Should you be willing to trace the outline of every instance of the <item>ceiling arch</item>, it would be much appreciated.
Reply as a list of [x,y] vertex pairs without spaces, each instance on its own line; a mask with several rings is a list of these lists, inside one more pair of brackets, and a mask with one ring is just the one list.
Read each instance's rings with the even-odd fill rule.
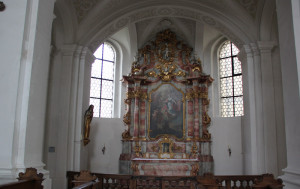
[[257,30],[253,18],[241,6],[237,6],[237,1],[205,0],[175,0],[171,1],[167,0],[163,1],[155,0],[106,0],[102,1],[94,0],[93,8],[87,13],[78,25],[78,29],[76,33],[76,42],[81,45],[88,46],[92,49],[104,40],[124,27],[144,20],[156,18],[180,18],[203,23],[209,25],[225,35],[237,45],[247,44],[253,41],[257,38]]

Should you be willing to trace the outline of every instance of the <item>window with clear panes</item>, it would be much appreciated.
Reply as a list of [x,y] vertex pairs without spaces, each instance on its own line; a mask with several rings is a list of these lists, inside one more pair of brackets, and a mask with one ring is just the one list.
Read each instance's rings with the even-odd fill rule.
[[94,55],[96,58],[92,66],[91,74],[90,97],[90,104],[94,104],[94,117],[111,118],[113,113],[113,107],[114,73],[114,69],[115,65],[116,55],[115,51],[113,47],[110,43],[104,42],[106,43],[101,44],[95,52]]
[[244,115],[243,100],[243,94],[242,71],[242,66],[237,56],[238,52],[239,54],[239,49],[230,41],[226,41],[221,47],[219,57],[219,64],[220,86],[220,94],[221,100],[220,98],[221,116],[224,117],[229,117],[242,116]]

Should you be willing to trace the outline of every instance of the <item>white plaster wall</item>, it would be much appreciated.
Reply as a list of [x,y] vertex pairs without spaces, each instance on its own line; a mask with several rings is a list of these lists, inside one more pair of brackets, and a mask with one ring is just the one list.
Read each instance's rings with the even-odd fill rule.
[[[1,58],[0,73],[1,77],[0,86],[2,88],[0,104],[1,121],[0,128],[6,131],[0,134],[1,141],[0,170],[0,174],[8,176],[10,171],[13,178],[16,172],[21,171],[26,167],[35,167],[47,177],[48,172],[42,169],[44,165],[42,161],[43,142],[46,104],[47,86],[50,47],[51,31],[51,25],[53,17],[53,11],[54,1],[39,1],[35,0],[29,1],[22,1],[12,0],[10,1],[4,1],[6,8],[1,14],[0,23],[2,27],[0,29],[1,37],[0,54]],[[52,185],[48,179],[44,183],[46,188]]]
[[[209,130],[212,136],[212,153],[214,160],[214,175],[234,175],[243,174],[243,157],[242,153],[241,122],[241,117],[226,118],[220,117],[213,117],[211,123]],[[229,156],[228,148],[232,149],[231,150],[231,156]]]
[[15,125],[18,121],[16,117],[16,108],[17,96],[19,81],[20,66],[24,27],[25,23],[26,7],[27,1],[9,0],[4,1],[7,8],[1,13],[0,20],[0,39],[1,43],[0,48],[0,55],[1,59],[0,68],[0,85],[1,89],[0,96],[0,127],[2,131],[6,131],[0,133],[0,146],[1,150],[0,159],[0,174],[7,174],[12,166],[13,154],[13,143],[14,129]]
[[[121,141],[121,136],[124,129],[122,119],[114,118],[93,118],[91,125],[90,136],[90,142],[87,146],[89,150],[89,164],[88,169],[92,172],[101,173],[114,174],[118,174],[119,166],[119,157],[122,150]],[[102,153],[102,149],[105,144],[105,154]]]

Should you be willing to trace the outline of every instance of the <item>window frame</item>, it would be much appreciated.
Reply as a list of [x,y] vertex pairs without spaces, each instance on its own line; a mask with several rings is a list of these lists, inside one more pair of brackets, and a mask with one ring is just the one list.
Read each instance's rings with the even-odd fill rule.
[[[220,49],[218,55],[218,64],[219,70],[218,68],[220,86],[219,90],[220,100],[220,113],[221,117],[232,117],[243,116],[244,114],[244,104],[243,84],[243,80],[242,83],[242,87],[241,85],[242,90],[242,94],[240,95],[235,95],[235,87],[236,83],[235,83],[234,79],[240,76],[243,77],[242,70],[242,64],[241,67],[241,72],[239,73],[235,73],[235,60],[233,59],[237,58],[238,60],[238,53],[234,55],[233,54],[233,45],[239,50],[234,44],[232,41],[226,40],[220,45]],[[222,79],[229,79],[227,78],[231,78],[232,86],[232,95],[226,96],[222,96],[222,91],[221,84]],[[220,63],[221,65],[221,60],[229,59],[230,57],[231,71],[231,75],[227,76],[221,77],[221,73],[220,75],[221,70]],[[232,115],[228,114],[230,115],[224,116],[223,114],[222,103],[222,99],[232,99]],[[230,55],[221,58],[221,51],[224,45],[229,42],[230,44]],[[236,108],[237,108],[235,104],[235,99],[242,97],[242,113],[238,115],[236,115],[237,113]],[[229,112],[227,111],[226,111],[224,112]]]
[[[116,116],[114,116],[114,112],[115,104],[114,106],[115,100],[115,90],[116,80],[116,76],[117,70],[116,72],[117,56],[117,52],[116,48],[113,43],[112,43],[109,41],[104,41],[97,47],[95,53],[102,45],[107,44],[111,47],[114,54],[114,59],[113,61],[104,59],[104,45],[102,48],[102,56],[101,58],[97,58],[95,55],[95,60],[101,61],[101,72],[100,77],[98,77],[92,76],[92,71],[93,67],[91,67],[91,76],[90,78],[92,82],[92,79],[100,80],[99,93],[99,97],[92,97],[90,92],[90,94],[89,99],[91,104],[91,99],[99,100],[99,114],[95,116],[95,114],[94,113],[94,117],[103,118],[112,118]],[[102,85],[103,81],[107,81],[112,82],[112,93],[111,98],[103,98],[102,95]],[[113,64],[113,79],[111,79],[103,78],[103,74],[104,70],[103,69],[103,65],[105,62],[109,62]],[[101,116],[102,106],[102,100],[106,100],[111,101],[111,112],[109,117],[103,117]]]

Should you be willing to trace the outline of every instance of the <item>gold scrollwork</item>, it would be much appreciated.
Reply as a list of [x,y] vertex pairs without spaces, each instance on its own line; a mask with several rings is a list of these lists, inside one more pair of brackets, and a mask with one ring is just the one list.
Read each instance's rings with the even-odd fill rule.
[[180,146],[178,146],[174,145],[174,150],[182,151],[180,150],[184,149]]
[[152,151],[155,152],[159,149],[159,147],[155,145],[151,147]]
[[130,125],[131,121],[131,116],[130,112],[127,112],[123,117],[123,121],[126,125]]
[[206,113],[208,112],[205,112],[202,117],[203,121],[202,120],[203,124],[207,125],[210,124],[211,120],[210,116]]
[[205,106],[208,105],[209,105],[210,101],[208,98],[204,98],[202,102],[204,106],[205,104]]
[[195,155],[196,153],[197,155],[198,149],[198,148],[195,141],[194,143],[193,141],[192,150],[191,148],[191,153]]
[[138,98],[146,100],[148,97],[147,92],[144,92],[139,89],[138,90],[134,90],[134,91],[127,92],[127,98],[130,99],[134,98]]
[[197,163],[195,164],[194,164],[190,167],[192,167],[191,174],[191,176],[197,176],[198,174],[199,168],[199,164]]
[[158,76],[155,71],[151,71],[147,73],[147,76],[150,77],[154,77],[154,78],[158,77]]
[[125,130],[122,134],[122,139],[124,140],[128,140],[132,139],[132,135],[131,137],[130,134],[129,130]]
[[201,70],[200,66],[195,66],[192,70],[192,72],[198,71],[201,72]]
[[131,168],[135,174],[139,174],[139,169],[138,168],[139,164],[132,162],[131,164]]
[[205,125],[203,128],[202,134],[202,138],[205,139],[211,139],[211,135],[208,131]]
[[193,92],[187,92],[186,95],[186,100],[190,100],[188,101],[193,100],[194,97]]
[[125,100],[130,99],[134,98],[134,92],[133,91],[129,91],[126,93],[127,99]]
[[137,141],[136,144],[134,148],[135,155],[138,157],[140,157],[141,151],[141,147]]

